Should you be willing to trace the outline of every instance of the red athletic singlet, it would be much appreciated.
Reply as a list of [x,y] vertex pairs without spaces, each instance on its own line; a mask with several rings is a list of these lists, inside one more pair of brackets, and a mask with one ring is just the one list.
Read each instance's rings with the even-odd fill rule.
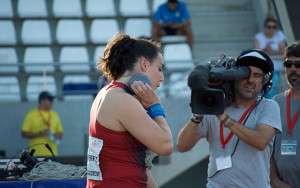
[[[87,168],[88,168],[87,188],[95,187],[104,188],[140,188],[147,187],[147,178],[145,160],[145,153],[146,147],[128,132],[119,132],[108,129],[102,126],[97,120],[97,114],[99,105],[101,102],[101,95],[98,95],[96,98],[91,110],[90,118],[89,137],[88,162]],[[107,90],[116,87],[121,87],[125,89],[126,85],[116,82],[112,82],[107,88]]]

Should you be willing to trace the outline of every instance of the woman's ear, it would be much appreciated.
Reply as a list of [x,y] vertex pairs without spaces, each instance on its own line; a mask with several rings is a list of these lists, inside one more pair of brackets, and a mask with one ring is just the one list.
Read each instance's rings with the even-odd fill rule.
[[148,60],[145,58],[141,58],[140,62],[139,62],[141,70],[144,72],[146,72],[148,68],[149,64]]

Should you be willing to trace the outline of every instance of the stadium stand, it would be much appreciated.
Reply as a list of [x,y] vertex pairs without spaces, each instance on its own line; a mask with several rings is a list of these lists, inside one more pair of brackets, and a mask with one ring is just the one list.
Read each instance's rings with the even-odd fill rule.
[[160,5],[166,2],[166,0],[153,0],[152,3],[152,11],[153,15],[154,13]]
[[165,75],[165,80],[164,84],[167,84],[171,82],[174,83],[168,88],[167,92],[167,96],[171,95],[172,96],[188,96],[190,95],[190,91],[186,84],[187,76],[187,72],[188,73],[193,69],[196,64],[196,62],[193,57],[192,54],[191,50],[187,43],[180,43],[176,44],[165,44],[163,47],[163,55],[165,62],[165,70],[166,68],[167,72]]
[[87,42],[85,29],[83,21],[80,19],[61,19],[58,21],[56,35],[56,39],[59,44],[84,44]]
[[[67,75],[64,77],[63,84],[63,90],[64,98],[65,100],[88,99],[92,100],[97,93],[98,92],[98,88],[96,83],[91,83],[90,77],[89,76],[85,74],[86,75],[81,74],[83,75]],[[95,95],[91,95],[91,93],[93,94]]]
[[38,76],[34,75],[29,77],[27,85],[26,90],[27,97],[29,101],[36,101],[38,98],[39,93],[42,91],[47,90],[52,94],[55,96],[57,93],[55,80],[53,76]]
[[165,66],[167,70],[176,71],[185,71],[193,68],[194,66],[194,61],[193,59],[191,50],[187,43],[180,43],[178,44],[168,44],[164,45],[163,50],[163,54],[165,62],[166,60]]
[[36,20],[28,20],[28,19],[23,22],[23,24],[21,34],[22,43],[26,45],[47,45],[51,44],[52,41],[50,28],[49,24],[47,20],[40,20],[42,19]]
[[17,101],[19,102],[21,98],[20,95],[20,91],[18,81],[16,77],[12,76],[3,76],[5,77],[0,77],[0,101]]
[[150,11],[147,0],[120,0],[120,14],[121,16],[130,17],[130,16],[133,17],[146,16],[150,16]]
[[13,9],[11,0],[1,0],[0,3],[0,18],[12,18],[13,16]]
[[96,0],[87,0],[86,3],[86,12],[87,16],[92,18],[95,17],[114,17],[117,15],[116,11],[115,4],[114,0],[100,0],[102,1]]
[[82,46],[63,46],[61,50],[59,61],[61,63],[60,67],[63,72],[77,72],[88,73],[91,69],[89,64],[88,63],[89,61],[88,52],[86,48]]
[[24,58],[24,68],[26,73],[34,73],[32,72],[38,73],[42,73],[45,71],[46,73],[53,72],[54,72],[54,60],[52,51],[50,47],[28,47],[25,49]]
[[2,47],[4,48],[0,48],[0,64],[2,64],[0,71],[0,73],[17,73],[19,70],[18,64],[17,55],[15,48],[7,47]]
[[70,17],[74,17],[79,18],[83,16],[82,5],[80,0],[53,0],[53,15],[56,17],[63,17],[65,18]]
[[15,45],[17,41],[16,36],[15,28],[14,23],[10,20],[0,20],[0,45]]
[[100,57],[102,57],[104,52],[105,46],[98,46],[95,48],[94,55],[94,59],[93,59],[95,62],[99,60]]
[[[104,44],[108,42],[108,40],[112,38],[112,37],[120,32],[120,29],[118,23],[116,19],[94,19],[91,24],[90,35],[90,39],[92,43],[97,44]],[[106,29],[103,29],[104,28]]]
[[19,0],[18,3],[17,8],[18,16],[21,18],[46,18],[48,15],[47,7],[46,5],[46,1],[44,0]]
[[32,97],[32,93],[41,91],[36,88],[31,91],[27,85],[37,81],[32,81],[32,76],[52,76],[56,87],[55,91],[58,96],[58,100],[64,100],[64,93],[61,89],[66,85],[65,76],[83,75],[89,76],[89,81],[93,84],[97,82],[102,75],[96,66],[96,62],[100,59],[98,54],[102,54],[108,40],[117,34],[121,32],[137,37],[151,38],[151,19],[155,8],[163,1],[155,0],[49,0],[0,0],[0,52],[1,76],[15,76],[18,82],[20,90],[21,100],[25,101]]
[[152,29],[151,20],[148,18],[128,18],[125,23],[124,33],[129,35],[137,37],[137,38],[142,37],[151,38],[151,27]]

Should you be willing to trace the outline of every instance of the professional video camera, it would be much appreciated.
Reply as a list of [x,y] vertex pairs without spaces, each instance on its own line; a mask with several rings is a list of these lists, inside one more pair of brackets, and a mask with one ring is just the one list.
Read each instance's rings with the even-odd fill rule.
[[219,60],[215,63],[209,62],[204,65],[197,65],[194,69],[190,74],[188,78],[188,86],[192,89],[191,99],[191,103],[192,113],[199,114],[223,114],[225,106],[229,106],[234,97],[234,80],[241,80],[246,78],[250,76],[251,71],[248,66],[236,66],[236,61],[230,58],[226,58],[226,56],[222,54]]

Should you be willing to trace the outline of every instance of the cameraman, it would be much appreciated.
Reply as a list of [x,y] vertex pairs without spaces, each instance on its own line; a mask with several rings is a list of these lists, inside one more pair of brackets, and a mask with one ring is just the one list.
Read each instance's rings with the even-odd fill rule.
[[210,155],[208,169],[208,180],[207,187],[247,187],[266,188],[270,187],[270,182],[269,173],[270,167],[269,160],[271,156],[274,135],[281,132],[280,110],[277,103],[274,101],[258,97],[261,92],[265,95],[271,87],[271,80],[274,69],[273,62],[267,54],[259,50],[247,50],[242,52],[236,61],[236,66],[248,66],[251,70],[250,76],[243,80],[234,81],[234,89],[235,97],[229,106],[225,109],[223,114],[219,115],[213,115],[193,114],[191,119],[178,134],[178,138],[177,147],[180,152],[185,152],[194,147],[201,138],[206,138],[210,145],[209,150]]

